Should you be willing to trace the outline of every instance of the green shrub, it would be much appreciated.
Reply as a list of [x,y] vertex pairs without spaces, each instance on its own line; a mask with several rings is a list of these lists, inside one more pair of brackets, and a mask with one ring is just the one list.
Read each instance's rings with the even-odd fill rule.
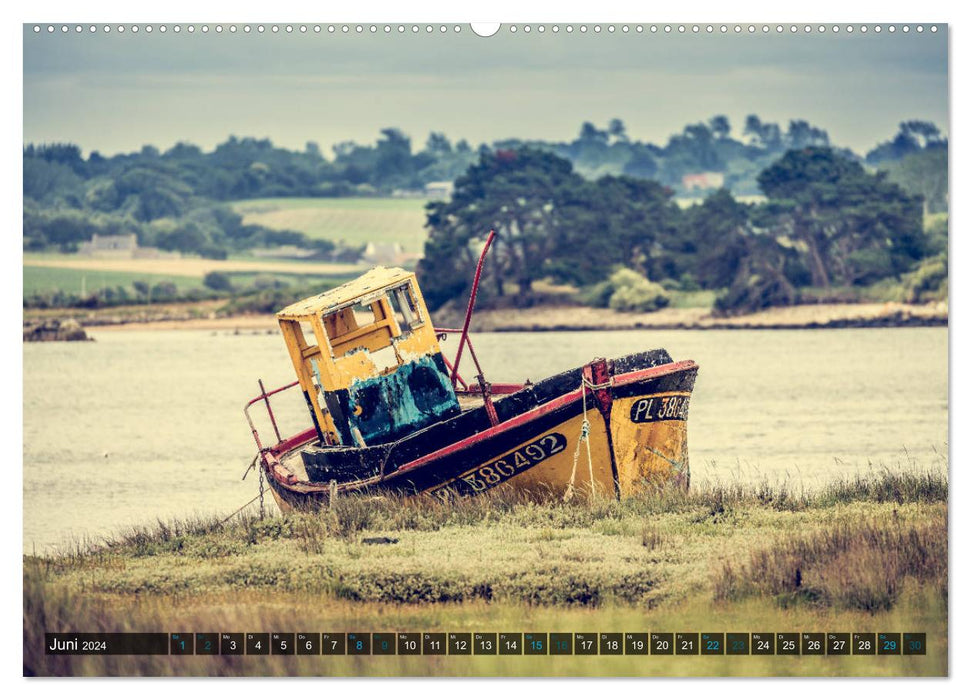
[[854,251],[846,255],[846,263],[853,271],[853,283],[857,285],[869,284],[894,274],[894,262],[889,252],[885,249],[868,248]]
[[702,288],[695,276],[691,272],[686,272],[681,275],[678,288],[682,291],[687,292],[700,291]]
[[282,289],[289,285],[287,285],[271,275],[258,275],[253,278],[250,286],[253,290],[258,291],[274,289]]
[[642,283],[634,286],[619,288],[610,298],[610,308],[618,311],[645,312],[655,311],[668,305],[670,300],[667,294],[661,285],[646,280]]
[[593,285],[580,292],[578,296],[578,300],[585,305],[600,308],[607,308],[614,290],[613,286],[608,279],[599,283]]
[[589,305],[602,308],[607,307],[618,311],[633,312],[650,312],[667,306],[670,302],[670,297],[662,285],[650,281],[641,274],[626,268],[618,268],[608,279],[589,288],[579,296],[581,300]]
[[217,291],[232,291],[233,286],[228,275],[217,271],[210,271],[204,276],[203,283],[207,288]]
[[714,311],[720,315],[727,315],[753,313],[774,306],[790,306],[800,302],[800,294],[781,273],[768,268],[744,277],[740,276],[725,293],[715,300]]
[[945,255],[939,255],[925,260],[912,272],[904,276],[904,300],[909,303],[918,303],[946,299],[948,295],[948,263]]
[[934,215],[928,218],[925,225],[925,230],[927,237],[927,242],[928,250],[933,254],[946,253],[948,244],[949,222],[948,215]]
[[177,300],[178,294],[178,289],[175,283],[168,281],[162,281],[152,286],[151,293],[153,300],[163,301],[161,300],[172,301]]

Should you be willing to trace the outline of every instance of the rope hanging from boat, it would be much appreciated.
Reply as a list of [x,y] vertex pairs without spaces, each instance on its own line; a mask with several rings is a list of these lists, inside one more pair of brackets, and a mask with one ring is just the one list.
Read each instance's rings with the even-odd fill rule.
[[256,454],[251,462],[244,472],[243,477],[242,475],[242,480],[245,480],[249,472],[256,466],[257,462],[263,454],[262,450]]
[[576,474],[581,448],[581,444],[585,443],[587,456],[589,476],[590,492],[592,497],[595,491],[595,482],[593,472],[592,457],[589,439],[590,423],[587,417],[587,408],[586,395],[588,387],[592,390],[605,388],[611,384],[594,385],[588,381],[586,377],[582,377],[581,388],[583,411],[583,418],[580,432],[574,454],[573,463],[570,480],[563,501],[568,503],[574,495]]
[[[241,507],[225,518],[220,523],[220,525],[224,524],[241,512],[247,507],[259,499],[260,511],[260,520],[264,520],[264,493],[265,489],[264,484],[264,478],[262,469],[260,469],[259,488],[259,494],[255,496]],[[252,463],[245,474],[244,472],[244,479],[250,468],[252,468],[253,464]],[[258,453],[257,458],[260,456]],[[254,458],[254,464],[256,460]]]
[[260,496],[255,496],[238,509],[228,516],[221,521],[220,520],[220,525],[224,524],[242,511],[247,507],[255,502]]

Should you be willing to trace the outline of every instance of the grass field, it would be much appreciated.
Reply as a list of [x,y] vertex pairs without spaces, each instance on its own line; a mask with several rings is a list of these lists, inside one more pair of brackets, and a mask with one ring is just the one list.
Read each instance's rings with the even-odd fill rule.
[[311,237],[345,242],[350,245],[362,245],[368,243],[400,243],[406,253],[420,254],[427,234],[425,228],[425,201],[420,199],[390,198],[278,198],[274,199],[246,200],[234,203],[233,208],[244,217],[244,223],[261,225],[275,229],[288,229],[302,232]]
[[27,295],[35,293],[51,292],[59,290],[68,293],[80,294],[83,288],[86,293],[109,287],[130,287],[134,281],[142,281],[150,285],[162,282],[172,282],[181,290],[202,286],[202,278],[197,276],[162,274],[154,274],[117,270],[92,270],[30,265],[23,265],[23,293]]
[[[24,560],[24,667],[34,674],[213,675],[914,675],[947,675],[947,484],[945,474],[882,473],[837,483],[808,495],[769,486],[707,485],[686,493],[672,488],[625,501],[530,502],[506,490],[458,503],[387,498],[345,498],[324,513],[261,520],[250,514],[220,524],[219,520],[169,523],[125,533],[104,545]],[[43,631],[420,632],[927,632],[927,656],[507,657],[53,657],[42,654]]]
[[283,273],[303,275],[338,275],[349,274],[362,270],[362,266],[339,263],[255,259],[248,257],[232,258],[225,260],[214,260],[199,258],[159,259],[135,259],[91,258],[68,255],[36,254],[24,254],[23,267],[39,267],[102,272],[121,272],[142,275],[146,274],[171,276],[202,277],[211,270],[229,274],[238,273]]
[[708,309],[712,308],[715,300],[722,292],[722,290],[707,290],[685,291],[672,290],[669,294],[670,298],[670,307],[679,309],[690,308],[701,308]]
[[173,282],[181,293],[202,287],[205,274],[213,270],[227,274],[237,291],[270,288],[281,285],[300,290],[321,291],[354,277],[362,271],[363,267],[352,265],[291,261],[242,259],[208,260],[194,258],[172,259],[102,259],[50,254],[30,254],[24,256],[23,275],[23,293],[25,297],[37,293],[49,293],[59,290],[66,293],[80,294],[83,288],[88,295],[104,288],[129,287],[135,282],[140,281],[153,285],[162,282]]

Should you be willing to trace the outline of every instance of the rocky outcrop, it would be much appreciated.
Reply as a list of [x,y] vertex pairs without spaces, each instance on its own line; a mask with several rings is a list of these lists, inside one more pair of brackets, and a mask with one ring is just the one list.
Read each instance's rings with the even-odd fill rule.
[[28,342],[61,341],[86,341],[94,339],[88,337],[84,329],[79,322],[73,319],[60,320],[56,319],[51,319],[35,324],[25,324],[23,332],[23,341]]

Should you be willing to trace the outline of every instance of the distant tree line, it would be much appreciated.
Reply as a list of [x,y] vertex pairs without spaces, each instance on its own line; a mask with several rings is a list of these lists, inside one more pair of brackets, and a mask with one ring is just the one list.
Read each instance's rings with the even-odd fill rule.
[[[812,148],[824,148],[868,174],[880,168],[907,193],[921,196],[925,213],[947,211],[947,140],[932,123],[904,121],[898,134],[863,156],[831,146],[827,132],[802,120],[792,120],[785,128],[750,114],[737,138],[727,117],[718,115],[703,123],[690,124],[662,146],[630,139],[624,121],[614,118],[602,129],[586,121],[571,142],[506,140],[474,147],[463,139],[453,143],[444,133],[432,132],[419,150],[399,128],[383,129],[374,144],[338,143],[328,159],[315,142],[293,151],[274,146],[270,140],[232,137],[209,152],[183,142],[163,152],[149,145],[137,152],[106,157],[94,151],[85,158],[77,144],[28,145],[23,149],[24,249],[72,251],[94,234],[136,234],[139,244],[217,258],[256,247],[290,245],[311,249],[322,259],[354,259],[361,251],[343,248],[332,241],[310,239],[301,233],[244,224],[228,202],[265,197],[385,196],[418,191],[429,182],[451,181],[489,167],[509,153],[519,153],[527,162],[543,153],[572,167],[556,176],[569,194],[553,218],[557,220],[567,212],[597,222],[605,202],[636,201],[647,211],[627,212],[633,218],[651,215],[660,229],[656,237],[663,241],[669,223],[657,193],[710,195],[718,188],[687,192],[682,177],[707,171],[723,175],[724,187],[734,195],[767,194],[760,175],[787,153]],[[678,245],[665,247],[664,255],[645,249],[644,238],[632,237],[628,224],[610,216],[611,228],[636,265],[640,256],[651,255],[652,275],[673,276]],[[528,243],[514,252],[532,260],[544,256],[543,245],[528,232],[533,223],[524,221]],[[589,276],[584,270],[604,271],[603,252],[594,250],[579,269],[563,276]],[[816,280],[822,279],[815,264]]]
[[217,299],[225,296],[209,288],[198,288],[180,289],[174,282],[165,280],[151,284],[136,279],[130,286],[120,285],[103,287],[83,294],[59,289],[25,294],[23,298],[23,309],[81,308],[92,309],[138,304],[181,302],[194,302]]
[[655,283],[668,290],[717,290],[716,307],[726,313],[797,303],[803,290],[812,288],[823,295],[837,289],[868,286],[885,279],[900,280],[928,259],[943,263],[946,283],[946,238],[928,236],[924,229],[922,196],[910,193],[882,172],[872,173],[860,163],[827,146],[811,145],[787,151],[756,176],[766,201],[757,205],[741,203],[725,188],[712,193],[700,203],[683,210],[675,203],[673,190],[656,181],[628,175],[607,175],[591,180],[580,176],[569,160],[531,146],[485,153],[456,183],[452,200],[428,204],[429,238],[418,270],[425,297],[434,308],[465,296],[485,233],[494,228],[499,235],[489,259],[483,302],[496,304],[511,296],[516,306],[528,306],[539,298],[533,285],[545,279],[589,289],[587,298],[617,308],[657,308],[665,303]]
[[[96,234],[107,235],[136,234],[139,245],[191,253],[213,258],[225,258],[232,251],[266,246],[295,245],[312,250],[323,259],[349,253],[338,249],[333,241],[308,239],[303,233],[243,224],[241,216],[219,200],[230,197],[235,188],[245,189],[254,173],[263,173],[265,168],[252,163],[233,174],[237,184],[228,183],[234,164],[247,160],[245,156],[236,161],[222,146],[204,157],[198,148],[180,144],[164,154],[149,146],[139,153],[106,159],[94,152],[85,160],[78,146],[71,144],[28,145],[23,152],[23,185],[24,189],[23,242],[25,251],[55,249],[69,253]],[[281,164],[293,154],[266,144],[267,161],[276,156]],[[293,184],[298,178],[299,168],[280,167],[281,177]],[[215,161],[224,162],[222,166],[212,165]]]
[[[532,141],[507,140],[495,144],[496,148],[515,149],[526,146],[548,150],[571,161],[580,174],[592,178],[604,175],[624,175],[653,179],[677,191],[683,191],[682,176],[698,173],[715,172],[724,175],[724,186],[739,195],[759,194],[755,176],[767,165],[788,150],[812,146],[830,146],[827,132],[802,120],[792,120],[785,131],[776,123],[765,123],[756,115],[748,116],[739,138],[732,138],[732,127],[726,115],[716,115],[709,121],[686,125],[681,133],[672,135],[664,146],[633,141],[628,138],[625,125],[620,119],[612,119],[604,130],[587,121],[583,124],[577,139],[570,143],[554,144]],[[848,157],[857,158],[851,151],[845,151]]]
[[653,179],[678,191],[686,174],[715,171],[725,176],[724,186],[737,195],[760,194],[756,175],[785,152],[811,146],[832,147],[844,157],[882,168],[927,151],[946,158],[947,140],[933,123],[918,121],[903,121],[897,134],[862,156],[832,146],[827,132],[802,120],[791,120],[786,129],[749,114],[737,139],[728,118],[718,114],[705,123],[689,124],[663,146],[629,139],[624,121],[615,118],[603,129],[584,121],[575,140],[568,142],[503,140],[474,148],[464,139],[453,144],[445,134],[432,131],[420,151],[414,148],[411,139],[397,128],[384,128],[373,145],[344,141],[333,146],[333,158],[327,159],[317,144],[309,141],[301,152],[275,147],[270,140],[232,137],[208,153],[193,145],[181,142],[164,152],[150,145],[135,153],[104,157],[95,150],[85,159],[75,144],[27,145],[24,150],[24,198],[51,205],[124,212],[142,221],[181,215],[193,198],[220,202],[267,197],[319,197],[367,194],[388,195],[396,189],[419,189],[429,182],[455,180],[486,151],[530,148],[545,150],[570,160],[578,174],[593,178],[609,174]]

